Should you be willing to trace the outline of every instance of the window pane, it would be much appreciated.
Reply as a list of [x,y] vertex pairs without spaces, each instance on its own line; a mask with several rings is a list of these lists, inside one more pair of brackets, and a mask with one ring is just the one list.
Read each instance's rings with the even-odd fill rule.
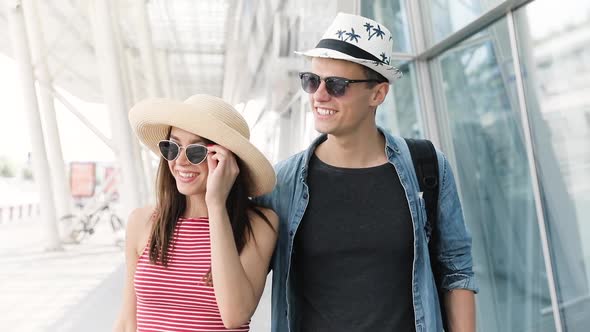
[[478,331],[492,332],[501,331],[554,331],[554,322],[550,312],[543,311],[551,306],[546,271],[543,258],[531,180],[516,97],[512,61],[506,22],[504,18],[431,62],[431,72],[436,93],[439,118],[443,120],[440,125],[444,147],[455,168],[466,220],[473,237],[474,269],[482,292],[476,296]]
[[369,0],[371,1],[363,0],[361,3],[361,15],[373,19],[378,22],[384,24],[390,31],[394,39],[393,44],[394,52],[410,53],[412,49],[410,44],[408,19],[407,18],[405,0]]
[[426,22],[429,27],[425,30],[428,34],[427,39],[430,45],[432,45],[442,40],[449,35],[459,30],[469,24],[488,10],[505,0],[425,0],[425,14],[427,18]]
[[393,65],[400,69],[403,73],[403,77],[395,82],[390,86],[390,90],[383,104],[379,106],[377,113],[377,124],[397,135],[409,138],[416,138],[423,137],[424,133],[421,118],[419,112],[416,89],[416,82],[414,72],[414,64],[407,62],[394,62]]
[[590,2],[574,0],[537,0],[516,12],[516,22],[527,106],[532,129],[539,176],[541,183],[545,214],[563,324],[566,331],[588,331],[590,323],[590,207],[590,21],[588,17]]

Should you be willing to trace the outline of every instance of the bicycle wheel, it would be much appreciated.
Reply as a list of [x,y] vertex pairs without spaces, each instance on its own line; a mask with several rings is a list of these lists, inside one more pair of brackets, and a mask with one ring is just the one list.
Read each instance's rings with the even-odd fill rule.
[[75,243],[80,243],[86,235],[85,226],[84,220],[80,217],[72,214],[68,214],[60,218],[60,223],[68,232],[66,241],[71,241]]
[[101,215],[99,214],[91,214],[86,221],[85,228],[85,232],[89,235],[90,235],[94,234],[98,223],[99,223],[101,219]]
[[116,232],[122,229],[123,227],[123,223],[121,219],[117,215],[113,214],[112,213],[110,220],[113,231]]

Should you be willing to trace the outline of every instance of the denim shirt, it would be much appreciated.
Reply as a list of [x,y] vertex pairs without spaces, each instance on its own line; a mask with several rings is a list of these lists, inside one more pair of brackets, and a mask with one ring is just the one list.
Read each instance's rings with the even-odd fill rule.
[[[277,184],[272,192],[255,199],[256,203],[274,209],[280,218],[278,241],[272,260],[271,267],[273,271],[272,281],[272,332],[298,331],[295,306],[295,289],[292,262],[294,239],[299,225],[305,213],[309,200],[309,192],[306,180],[310,158],[317,146],[326,139],[326,135],[322,135],[313,142],[309,148],[275,165],[277,176]],[[386,140],[385,152],[389,161],[395,168],[405,192],[413,223],[414,249],[412,280],[412,294],[416,331],[443,331],[439,307],[437,289],[432,275],[428,247],[429,234],[427,233],[425,204],[419,192],[419,185],[416,178],[409,150],[403,138],[390,135],[379,128]],[[477,292],[472,266],[471,237],[465,225],[462,211],[453,175],[448,161],[441,152],[437,151],[440,176],[440,185],[437,227],[439,233],[438,258],[441,264],[442,286],[444,290],[467,289]]]

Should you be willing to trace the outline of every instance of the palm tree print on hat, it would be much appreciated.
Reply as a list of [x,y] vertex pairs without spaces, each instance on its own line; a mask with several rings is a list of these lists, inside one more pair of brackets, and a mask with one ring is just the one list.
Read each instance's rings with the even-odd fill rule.
[[370,39],[374,36],[381,37],[382,40],[385,33],[385,32],[381,30],[380,26],[378,25],[377,24],[377,28],[373,28],[373,33],[370,34],[368,40],[372,40]]
[[368,31],[370,35],[370,33],[372,28],[373,30],[374,26],[368,22],[363,25],[366,29],[367,33]]
[[384,52],[383,51],[380,55],[382,63],[389,65],[390,63],[390,58],[389,60],[387,56],[386,56]]
[[356,41],[358,43],[359,40],[357,39],[361,37],[360,35],[356,34],[353,28],[351,28],[351,32],[344,33],[347,35],[347,36],[345,40],[343,41],[348,41],[350,38],[350,41]]
[[338,30],[336,33],[336,34],[340,40],[344,40],[343,35],[344,34],[347,32],[344,30]]

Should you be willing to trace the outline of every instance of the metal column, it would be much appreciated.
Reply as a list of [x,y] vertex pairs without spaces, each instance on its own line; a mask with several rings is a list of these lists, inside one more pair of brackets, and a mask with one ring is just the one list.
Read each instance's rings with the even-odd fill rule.
[[161,95],[156,62],[150,25],[145,0],[136,0],[136,11],[139,36],[139,51],[143,66],[143,71],[147,81],[147,91],[149,97],[158,97]]
[[125,88],[120,70],[118,49],[113,38],[114,34],[112,21],[109,8],[112,1],[104,0],[93,0],[90,5],[90,13],[101,80],[104,96],[111,113],[111,123],[114,143],[117,147],[115,153],[120,164],[120,179],[121,215],[125,218],[134,207],[139,207],[141,203],[140,188],[136,174],[133,145],[133,138],[128,124],[126,99],[124,94]]
[[[143,71],[147,81],[147,88],[148,98],[161,97],[161,93],[158,74],[157,62],[155,56],[154,48],[148,14],[145,0],[136,0],[136,12],[138,25],[139,39],[139,49],[143,67]],[[152,166],[150,151],[141,146],[141,156],[143,163],[145,177],[146,191],[146,198],[155,198],[155,185],[156,169]]]
[[518,99],[528,163],[537,217],[545,266],[547,275],[547,279],[556,331],[560,332],[564,331],[562,324],[561,312],[559,308],[559,298],[557,292],[557,282],[555,276],[554,266],[549,246],[549,237],[545,219],[544,206],[540,185],[540,181],[535,160],[536,160],[533,145],[532,127],[529,121],[528,111],[524,89],[524,82],[521,70],[521,66],[517,41],[514,13],[511,10],[506,16],[511,47]]
[[[419,87],[418,94],[420,113],[425,136],[432,141],[438,147],[442,146],[442,139],[439,132],[438,124],[434,102],[434,96],[431,78],[429,72],[429,59],[414,59],[416,75],[417,85]],[[406,9],[411,22],[417,22],[411,25],[410,29],[410,33],[412,41],[412,45],[415,53],[420,53],[427,49],[426,32],[425,25],[429,22],[423,19],[422,8],[418,2],[408,1]]]
[[279,125],[280,129],[278,149],[277,154],[277,160],[283,160],[287,158],[292,155],[293,151],[292,147],[293,145],[293,138],[292,123],[291,110],[287,110],[287,111],[279,115]]
[[40,28],[40,18],[37,11],[37,0],[23,0],[22,4],[24,11],[26,26],[31,49],[32,62],[36,70],[36,75],[37,79],[40,83],[38,87],[38,93],[40,101],[41,115],[45,137],[47,144],[47,155],[50,166],[53,192],[55,200],[56,215],[57,219],[67,214],[71,213],[72,205],[71,195],[66,174],[64,161],[56,118],[53,95],[47,87],[52,85],[52,79],[48,69],[45,57],[46,49],[44,37]]
[[41,213],[40,217],[46,234],[46,250],[60,250],[61,248],[51,185],[51,175],[49,171],[50,167],[47,158],[35,87],[34,75],[25,24],[22,5],[21,1],[13,1],[8,4],[7,9],[8,19],[14,52],[14,56],[19,70],[24,102],[24,110],[26,113],[28,121],[32,148],[32,163],[35,181],[39,187]]
[[168,55],[163,51],[158,51],[156,54],[156,59],[158,63],[159,75],[161,79],[161,84],[163,96],[169,98],[173,98],[175,97],[173,92],[172,81],[170,76],[168,60]]

